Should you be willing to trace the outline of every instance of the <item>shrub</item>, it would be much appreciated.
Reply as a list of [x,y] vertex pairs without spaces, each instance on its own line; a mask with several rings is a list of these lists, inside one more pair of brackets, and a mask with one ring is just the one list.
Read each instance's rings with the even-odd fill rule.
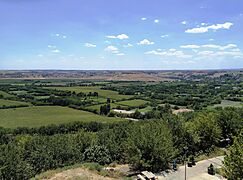
[[108,149],[104,146],[100,146],[96,145],[94,146],[92,146],[86,149],[83,155],[83,160],[87,162],[96,162],[102,165],[109,164],[111,161],[111,157],[110,157]]

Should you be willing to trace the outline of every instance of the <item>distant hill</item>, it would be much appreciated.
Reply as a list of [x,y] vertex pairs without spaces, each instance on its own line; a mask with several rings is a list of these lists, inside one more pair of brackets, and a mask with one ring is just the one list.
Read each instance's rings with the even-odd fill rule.
[[169,81],[190,79],[197,80],[207,77],[211,78],[218,77],[222,76],[226,74],[239,75],[243,76],[243,69],[236,70],[163,70],[137,70],[131,71],[133,70],[126,70],[122,71],[118,70],[117,71],[109,70],[4,70],[0,71],[0,79],[63,79],[70,78],[74,79],[95,80],[102,80],[125,81]]

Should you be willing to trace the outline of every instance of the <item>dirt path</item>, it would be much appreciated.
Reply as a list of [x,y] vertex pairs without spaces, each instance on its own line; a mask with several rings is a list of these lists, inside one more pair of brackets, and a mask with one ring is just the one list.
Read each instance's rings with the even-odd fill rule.
[[72,169],[61,172],[56,174],[52,177],[47,179],[42,179],[45,180],[115,180],[112,178],[104,177],[97,174],[93,172],[86,169],[80,168],[74,168],[76,169]]
[[[197,162],[196,166],[191,167],[187,167],[186,172],[187,170],[187,180],[214,180],[225,179],[221,177],[216,175],[214,176],[209,175],[207,172],[207,167],[212,163],[216,169],[222,166],[223,156],[219,156],[219,157],[214,158]],[[185,178],[185,168],[186,167],[182,166],[177,170],[179,171],[168,173],[168,174],[166,173],[159,175],[159,179],[164,180],[184,180]]]

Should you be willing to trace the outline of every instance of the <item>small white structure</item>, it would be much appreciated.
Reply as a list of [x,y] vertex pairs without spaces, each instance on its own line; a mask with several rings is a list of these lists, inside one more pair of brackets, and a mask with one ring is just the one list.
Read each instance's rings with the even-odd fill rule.
[[155,175],[151,172],[146,171],[142,171],[141,174],[140,173],[137,177],[138,180],[153,180],[157,179]]
[[114,112],[124,114],[131,114],[135,112],[136,111],[130,111],[117,109],[113,109]]

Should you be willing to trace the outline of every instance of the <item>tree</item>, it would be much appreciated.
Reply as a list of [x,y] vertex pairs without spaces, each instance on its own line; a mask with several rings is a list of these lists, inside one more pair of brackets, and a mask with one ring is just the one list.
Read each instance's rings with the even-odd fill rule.
[[86,149],[83,155],[83,157],[84,161],[91,162],[96,162],[102,165],[109,164],[111,162],[111,158],[109,154],[110,154],[108,150],[105,146],[101,146],[95,145],[96,146],[92,146]]
[[221,136],[221,130],[217,122],[215,114],[211,112],[204,112],[196,115],[196,117],[192,120],[186,123],[186,127],[188,132],[192,137],[194,142],[196,145],[196,150],[203,150],[203,151],[207,150],[218,143],[218,141]]
[[138,126],[137,124],[131,128],[131,132],[127,141],[125,155],[127,157],[128,163],[130,163],[134,169],[155,171],[156,172],[162,169],[163,170],[169,168],[169,163],[172,159],[174,155],[174,151],[171,133],[167,123],[159,121],[154,121],[150,122],[146,122]]
[[237,135],[238,131],[242,128],[243,128],[242,118],[241,117],[240,110],[242,111],[242,109],[239,110],[237,108],[231,107],[227,107],[223,109],[219,109],[220,114],[219,112],[218,122],[222,130],[222,135],[224,139],[229,138],[233,138],[231,137]]
[[229,148],[229,152],[227,154],[224,159],[224,171],[226,175],[226,177],[230,180],[238,180],[243,179],[243,129],[242,129],[239,135],[234,140],[234,141],[233,145]]

